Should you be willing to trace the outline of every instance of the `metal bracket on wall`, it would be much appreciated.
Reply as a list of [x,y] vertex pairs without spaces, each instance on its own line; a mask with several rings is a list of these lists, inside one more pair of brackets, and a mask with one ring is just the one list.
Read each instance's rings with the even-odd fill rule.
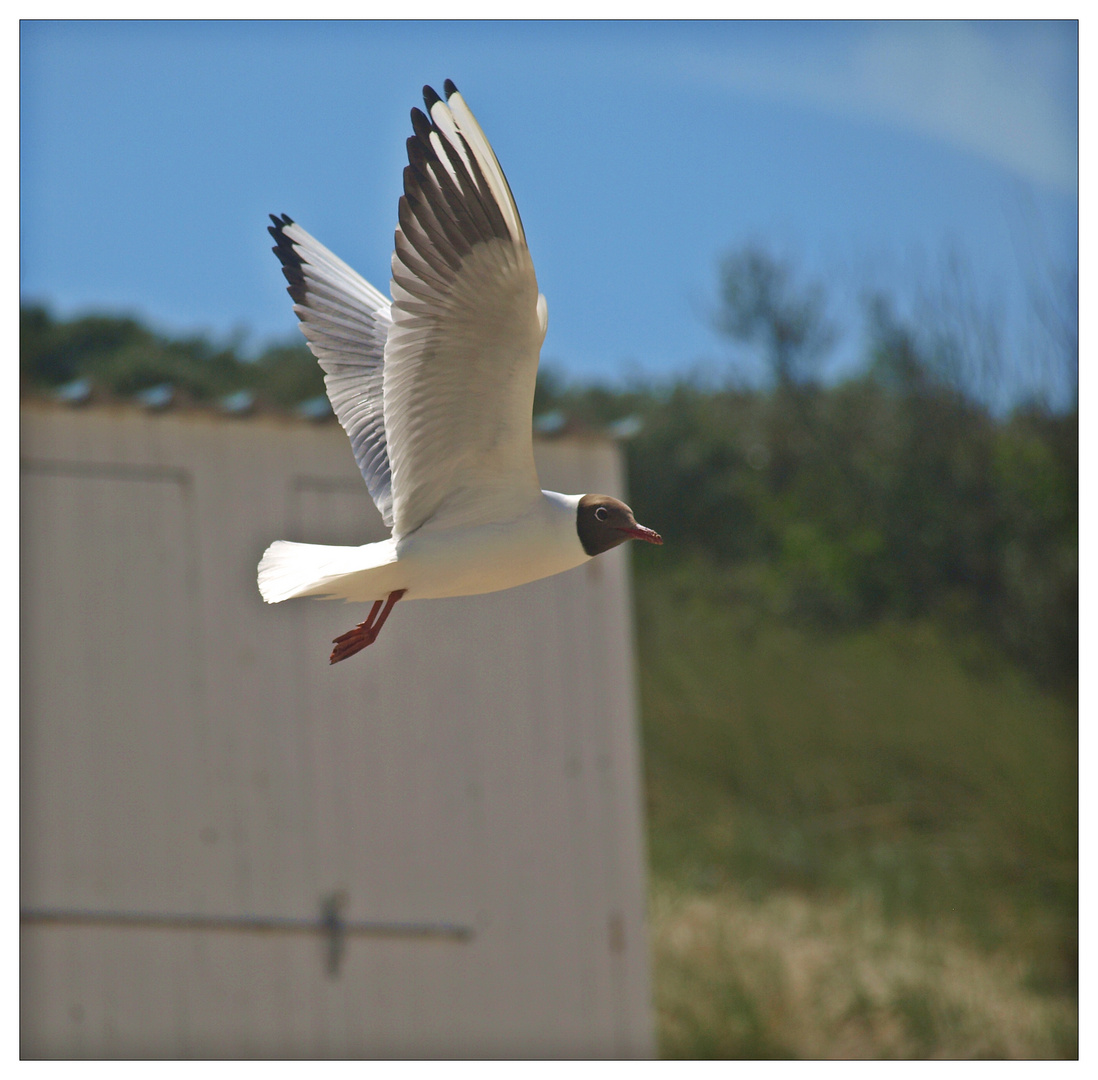
[[20,924],[25,925],[92,926],[149,929],[287,934],[318,934],[324,938],[326,945],[326,970],[331,977],[338,975],[346,940],[350,937],[369,937],[452,940],[466,943],[473,938],[473,928],[466,926],[444,923],[401,922],[384,920],[344,920],[341,913],[347,902],[346,893],[337,891],[322,897],[319,918],[245,915],[209,915],[58,908],[26,908],[20,910]]

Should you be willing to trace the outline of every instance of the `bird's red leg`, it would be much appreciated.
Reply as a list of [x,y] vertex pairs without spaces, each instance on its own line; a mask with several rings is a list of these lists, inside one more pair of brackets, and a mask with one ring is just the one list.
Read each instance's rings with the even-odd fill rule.
[[334,664],[353,655],[374,642],[393,608],[407,590],[391,591],[382,609],[382,600],[375,601],[367,619],[351,630],[332,640],[335,646],[330,656],[330,664]]
[[367,619],[351,630],[334,639],[333,643],[337,644],[354,639],[370,629],[376,616],[383,604],[383,600],[376,600],[373,605],[370,613]]

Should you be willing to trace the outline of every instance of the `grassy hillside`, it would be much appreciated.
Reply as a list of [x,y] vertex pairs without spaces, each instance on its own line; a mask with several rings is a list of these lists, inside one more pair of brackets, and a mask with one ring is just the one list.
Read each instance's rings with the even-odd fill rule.
[[661,1051],[667,1056],[1073,1056],[1077,1051],[1077,711],[1072,701],[1043,692],[978,641],[924,621],[835,633],[790,628],[736,601],[743,574],[694,565],[659,570],[649,552],[640,552],[636,590],[652,880],[651,915]]

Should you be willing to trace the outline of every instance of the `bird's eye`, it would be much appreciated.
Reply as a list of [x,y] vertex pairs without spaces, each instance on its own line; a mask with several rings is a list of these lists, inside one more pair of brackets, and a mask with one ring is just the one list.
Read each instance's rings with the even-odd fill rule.
[[607,508],[600,506],[595,511],[595,517],[600,521],[605,521],[608,519],[609,515]]

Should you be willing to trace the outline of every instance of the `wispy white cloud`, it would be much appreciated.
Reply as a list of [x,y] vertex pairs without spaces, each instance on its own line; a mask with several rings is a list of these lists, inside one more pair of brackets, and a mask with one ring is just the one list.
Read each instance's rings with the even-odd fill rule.
[[1028,180],[1067,193],[1076,193],[1078,156],[1075,54],[1074,38],[1061,27],[1038,23],[997,24],[928,22],[850,24],[843,33],[833,26],[820,35],[776,33],[765,41],[715,52],[693,52],[679,56],[683,72],[714,85],[820,108],[843,115],[861,116],[937,138],[996,162]]

